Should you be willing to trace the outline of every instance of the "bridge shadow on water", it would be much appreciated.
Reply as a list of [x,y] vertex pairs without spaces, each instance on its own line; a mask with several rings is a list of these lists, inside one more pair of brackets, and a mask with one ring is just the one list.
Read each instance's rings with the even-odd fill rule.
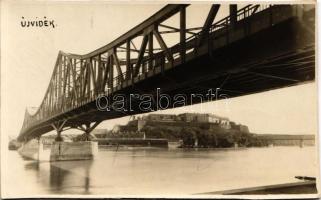
[[35,171],[37,178],[39,183],[47,188],[49,193],[58,194],[90,194],[90,172],[93,161],[71,161],[49,162],[30,162],[25,165],[25,169]]
[[49,181],[50,187],[55,193],[60,192],[66,193],[63,190],[67,190],[72,193],[74,192],[77,193],[79,192],[79,188],[83,188],[83,194],[90,194],[90,170],[93,161],[65,161],[61,162],[50,162],[50,176]]

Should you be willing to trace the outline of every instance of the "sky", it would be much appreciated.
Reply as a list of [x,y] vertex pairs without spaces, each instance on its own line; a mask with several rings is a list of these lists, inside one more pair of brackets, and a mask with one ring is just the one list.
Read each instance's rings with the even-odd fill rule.
[[[70,53],[83,54],[90,52],[110,42],[150,16],[164,6],[160,4],[120,4],[101,2],[72,2],[16,1],[8,1],[3,1],[1,16],[1,119],[1,134],[18,136],[22,124],[26,107],[39,106],[47,88],[59,50]],[[260,133],[287,134],[315,134],[317,130],[317,91],[315,82],[303,85],[275,90],[241,97],[182,108],[160,111],[160,113],[167,113],[176,114],[186,112],[211,113],[227,117],[231,120],[243,124],[248,125],[251,132]],[[209,10],[209,5],[203,4],[188,6],[187,13],[187,27],[195,27],[202,25]],[[21,27],[21,20],[43,20],[45,16],[47,20],[54,20],[55,28],[49,27]],[[96,128],[111,128],[116,124],[125,124],[130,117],[125,117],[118,119],[105,121]],[[228,6],[224,5],[221,9],[216,20],[226,16]],[[177,25],[177,17],[167,21],[168,25]],[[164,38],[170,43],[174,38]]]

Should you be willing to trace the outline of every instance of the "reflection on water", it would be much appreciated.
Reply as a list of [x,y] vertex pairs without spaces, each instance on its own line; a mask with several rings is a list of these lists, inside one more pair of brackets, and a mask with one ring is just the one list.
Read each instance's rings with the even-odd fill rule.
[[[238,188],[290,182],[298,181],[293,176],[316,176],[317,167],[315,158],[316,147],[301,148],[297,147],[274,147],[272,148],[228,149],[224,150],[194,149],[187,150],[179,149],[126,148],[120,149],[100,149],[96,159],[91,161],[37,162],[23,159],[14,151],[9,151],[9,159],[5,175],[5,191],[7,195],[15,195],[19,194],[30,195],[57,194],[74,194],[135,195],[182,195]],[[22,188],[17,191],[17,187]]]
[[[89,193],[90,183],[90,169],[93,161],[66,161],[64,162],[54,162],[50,163],[50,186],[52,190],[58,193],[59,193],[63,192],[66,188],[71,187],[78,188],[82,188],[85,190],[81,191],[78,191],[84,194],[91,194]],[[72,177],[74,176],[70,173],[74,170],[78,169],[79,171],[79,167],[84,173],[81,175]],[[80,184],[78,185],[72,185],[70,186],[70,181],[72,181],[71,183],[74,184],[74,182]]]
[[55,165],[50,165],[50,186],[51,186],[53,190],[60,191],[62,190],[62,186],[66,176],[68,175],[69,171],[53,166]]
[[39,162],[37,162],[33,161],[33,162],[28,163],[24,165],[26,171],[27,170],[32,170],[39,171]]

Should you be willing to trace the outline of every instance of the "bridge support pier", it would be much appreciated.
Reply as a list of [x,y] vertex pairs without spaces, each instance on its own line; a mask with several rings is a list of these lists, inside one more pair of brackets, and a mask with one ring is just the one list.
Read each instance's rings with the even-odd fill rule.
[[39,136],[37,138],[30,140],[27,142],[23,143],[21,147],[18,149],[18,153],[23,157],[34,160],[38,161],[42,161],[47,160],[46,155],[45,157],[43,145]]
[[78,141],[70,142],[64,142],[61,136],[62,129],[65,123],[65,121],[58,125],[52,125],[55,129],[57,132],[57,138],[56,138],[54,143],[51,148],[50,159],[50,161],[59,161],[82,160],[89,160],[93,159],[95,155],[98,151],[98,143],[94,141],[90,141],[95,138],[91,133],[91,131],[101,122],[97,122],[90,126],[90,123],[86,123],[85,126],[81,126],[75,127],[78,129],[84,131],[84,133]]
[[97,142],[89,141],[66,142],[61,141],[63,142],[55,142],[52,146],[51,150],[50,159],[51,162],[56,161],[62,161],[81,160],[92,160],[98,151],[98,146]]

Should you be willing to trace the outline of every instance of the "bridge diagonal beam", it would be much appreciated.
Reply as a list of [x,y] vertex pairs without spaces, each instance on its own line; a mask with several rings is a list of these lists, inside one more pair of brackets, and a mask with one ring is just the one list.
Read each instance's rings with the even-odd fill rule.
[[[79,80],[80,82],[79,78],[80,80],[80,74],[77,78],[76,65],[73,65],[70,63],[71,73],[72,75],[73,88],[70,90],[72,90],[71,95],[71,101],[75,103],[77,97],[78,98],[79,98],[81,94],[80,93],[79,89],[81,88],[76,86],[80,85]],[[69,59],[69,63],[70,61]]]
[[[87,82],[86,80],[87,90],[87,94],[90,95],[91,89],[94,89],[95,87],[95,76],[93,67],[92,63],[92,59],[90,59],[86,60],[87,75],[86,78]],[[92,85],[93,87],[93,88],[91,87]]]
[[[70,79],[68,79],[70,75],[70,70],[72,66],[71,66],[72,64],[70,60],[71,59],[67,59],[66,63],[65,61],[64,70],[63,87],[63,97],[61,107],[62,110],[65,105],[65,103],[67,95],[65,94],[69,93],[69,88],[68,86],[67,88],[68,80]],[[67,89],[68,91],[66,91]]]
[[148,35],[148,55],[149,59],[148,66],[148,70],[151,70],[153,67],[153,60],[152,60],[154,55],[154,51],[153,38],[153,34],[151,31]]
[[135,64],[135,68],[134,77],[138,75],[139,73],[140,68],[143,60],[143,57],[145,53],[146,48],[148,41],[148,36],[146,33],[143,37],[142,43],[140,49],[136,65]]
[[85,62],[81,61],[80,66],[80,75],[79,73],[78,77],[75,77],[78,79],[77,82],[79,85],[79,98],[80,100],[82,96],[83,98],[85,91],[85,79],[84,79],[86,72],[86,68],[84,67],[84,63]]
[[258,9],[260,6],[261,5],[256,5],[253,10],[251,14],[252,14],[256,13]]
[[103,63],[101,59],[101,55],[98,56],[98,57],[97,78],[97,85],[96,92],[95,96],[96,95],[101,91],[102,91],[102,80],[104,68]]
[[127,40],[126,43],[126,75],[125,79],[128,80],[131,78],[132,72],[131,57],[131,50],[130,52],[131,46],[130,47],[131,43],[131,40]]
[[60,122],[59,121],[55,123],[52,123],[51,125],[57,132],[61,132],[63,128],[63,127],[67,121],[68,120],[62,120],[64,121]]
[[107,57],[107,62],[104,69],[103,76],[101,91],[103,92],[105,89],[106,85],[108,82],[109,69],[110,65],[109,66],[110,60],[110,56]]
[[87,71],[88,71],[86,67],[86,62],[84,61],[81,62],[82,73],[79,75],[81,76],[80,79],[80,85],[81,89],[80,98],[84,97],[86,92],[86,87],[87,81],[86,76],[87,78]]
[[157,29],[155,28],[153,31],[154,34],[162,50],[164,51],[165,55],[169,62],[173,62],[174,58],[173,60],[173,57],[168,48],[162,37]]
[[[96,85],[97,83],[95,69],[92,62],[93,62],[91,58],[90,60],[89,58],[87,66],[89,67],[90,75],[89,80],[91,76],[91,81],[89,81],[89,86],[92,81],[93,84],[93,89],[95,92],[96,94],[96,89],[97,89]],[[89,91],[91,91],[90,88]]]
[[134,43],[130,40],[130,44],[133,46],[135,51],[138,52],[139,52],[139,51]]
[[72,127],[75,128],[84,132],[82,136],[81,135],[81,140],[90,141],[91,139],[90,137],[96,138],[95,136],[90,133],[103,121],[100,120],[95,122],[94,123],[92,126],[90,122],[85,122],[87,123],[79,125]]
[[91,127],[90,124],[86,124],[86,133],[89,133],[93,131],[102,121],[96,121]]
[[210,28],[220,8],[220,4],[213,4],[210,9],[209,14],[208,14],[203,26],[199,40],[198,45],[199,46],[203,43],[206,37],[208,37],[209,31]]
[[82,97],[86,97],[86,95],[88,95],[90,91],[90,70],[88,66],[88,61],[84,61],[84,62],[83,66],[85,71],[84,70],[83,79],[83,90]]
[[98,93],[100,89],[101,77],[100,79],[101,75],[100,60],[100,55],[96,56],[99,58],[97,59],[93,59],[94,63],[95,79],[95,84],[96,82],[95,86],[94,95],[95,97]]
[[117,50],[115,49],[114,48],[112,56],[114,60],[115,66],[116,64],[116,68],[118,75],[119,78],[120,76],[121,81],[125,81],[124,80],[123,74],[121,69],[119,60],[117,54]]

